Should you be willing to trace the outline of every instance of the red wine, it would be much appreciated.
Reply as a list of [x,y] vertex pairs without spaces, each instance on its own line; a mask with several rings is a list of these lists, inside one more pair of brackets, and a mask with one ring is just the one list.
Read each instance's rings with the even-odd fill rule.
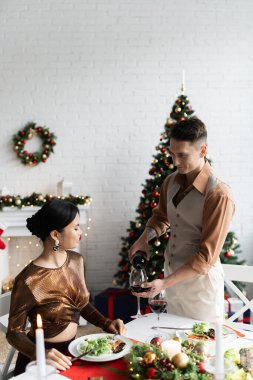
[[151,309],[153,312],[158,314],[162,313],[165,309],[167,305],[167,301],[163,300],[158,300],[154,299],[150,301],[149,300],[149,305]]
[[131,286],[131,290],[136,293],[149,292],[151,289],[151,287],[148,287],[144,288],[140,286],[136,285],[138,286]]

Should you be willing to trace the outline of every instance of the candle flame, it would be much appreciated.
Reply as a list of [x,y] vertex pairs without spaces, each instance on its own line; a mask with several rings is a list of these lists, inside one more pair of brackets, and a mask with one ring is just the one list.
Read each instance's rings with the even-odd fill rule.
[[42,328],[42,319],[40,314],[37,314],[37,326],[38,328]]

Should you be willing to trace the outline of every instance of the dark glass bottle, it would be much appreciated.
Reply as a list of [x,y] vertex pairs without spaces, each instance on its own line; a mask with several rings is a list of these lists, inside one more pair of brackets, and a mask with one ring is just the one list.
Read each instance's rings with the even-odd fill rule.
[[133,267],[136,269],[143,269],[145,268],[147,264],[147,260],[146,253],[143,251],[136,251],[136,253],[134,255],[132,262]]

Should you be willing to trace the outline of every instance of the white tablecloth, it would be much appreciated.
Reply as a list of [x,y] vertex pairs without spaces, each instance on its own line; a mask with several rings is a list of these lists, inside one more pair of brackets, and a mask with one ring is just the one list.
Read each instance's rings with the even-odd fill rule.
[[[156,336],[158,332],[159,333],[170,334],[174,334],[176,330],[169,330],[163,329],[155,330],[150,327],[155,326],[180,327],[191,328],[193,324],[196,320],[191,319],[170,314],[164,313],[160,315],[160,321],[157,320],[157,315],[153,314],[148,314],[132,321],[126,324],[127,330],[126,336],[133,339],[143,342],[149,341],[152,336]],[[230,347],[234,347],[238,346],[242,347],[253,346],[253,331],[237,330],[245,334],[245,338],[238,338],[224,346],[224,350]]]

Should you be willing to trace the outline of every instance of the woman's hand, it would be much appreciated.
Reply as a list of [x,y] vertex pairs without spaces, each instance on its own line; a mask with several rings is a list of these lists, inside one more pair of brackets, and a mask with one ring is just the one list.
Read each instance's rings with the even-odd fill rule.
[[148,298],[152,296],[153,297],[158,294],[163,290],[166,288],[165,285],[164,280],[162,279],[157,279],[151,282],[148,282],[142,285],[142,288],[151,288],[150,291],[146,292],[136,293],[132,292],[132,294],[138,297]]
[[66,356],[53,347],[52,349],[50,349],[46,350],[46,358],[52,362],[52,363],[58,370],[63,371],[67,369],[69,369],[72,364],[69,356]]
[[112,333],[115,334],[124,335],[126,332],[127,331],[123,321],[120,319],[115,319],[117,320],[113,320],[109,326],[108,325],[107,331]]

